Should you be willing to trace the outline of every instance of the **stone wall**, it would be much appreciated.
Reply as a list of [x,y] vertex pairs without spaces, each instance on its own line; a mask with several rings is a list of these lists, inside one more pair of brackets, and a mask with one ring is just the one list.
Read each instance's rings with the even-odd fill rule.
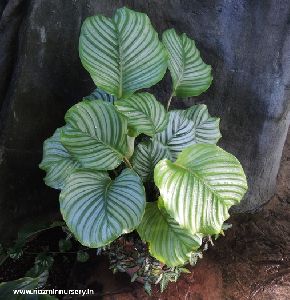
[[[286,0],[243,1],[219,0],[190,1],[186,0],[90,0],[77,1],[73,0],[5,0],[0,5],[0,104],[0,233],[2,238],[6,238],[15,232],[23,223],[36,217],[44,218],[51,212],[58,210],[58,193],[45,186],[42,181],[43,173],[38,168],[42,153],[42,142],[54,132],[55,128],[64,125],[63,117],[66,110],[94,88],[89,76],[80,64],[77,47],[80,27],[85,17],[98,13],[110,16],[116,8],[124,6],[147,13],[158,32],[173,27],[195,39],[205,61],[213,66],[214,80],[208,92],[198,98],[186,100],[174,99],[173,106],[182,107],[201,102],[207,104],[212,115],[221,117],[222,147],[236,155],[244,166],[249,182],[249,192],[236,211],[252,211],[260,207],[273,194],[283,145],[289,125],[290,54],[290,2]],[[165,82],[153,90],[164,104],[170,93],[170,80],[168,75]]]

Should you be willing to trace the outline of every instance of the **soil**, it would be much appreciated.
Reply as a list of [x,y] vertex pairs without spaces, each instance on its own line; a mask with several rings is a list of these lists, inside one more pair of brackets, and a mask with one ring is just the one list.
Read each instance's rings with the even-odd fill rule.
[[[284,149],[277,184],[277,192],[267,204],[254,214],[241,214],[232,216],[228,222],[232,224],[232,228],[226,231],[226,235],[215,241],[215,246],[209,249],[195,267],[191,268],[192,273],[183,275],[177,283],[170,284],[167,290],[161,295],[156,287],[153,292],[153,296],[149,297],[144,291],[142,285],[138,283],[130,283],[130,277],[123,273],[113,275],[109,268],[107,258],[94,255],[96,250],[90,250],[91,258],[87,263],[76,263],[75,254],[57,255],[52,269],[47,288],[74,289],[82,289],[89,288],[95,290],[95,295],[77,299],[95,299],[118,300],[145,299],[218,300],[222,299],[245,300],[249,299],[258,300],[283,300],[290,299],[290,130]],[[12,280],[23,276],[33,263],[33,255],[26,254],[16,263],[9,259],[0,268],[0,281]],[[57,251],[59,238],[65,236],[59,228],[51,231],[41,234],[38,239],[30,243],[26,251],[37,251],[49,242],[50,251]],[[78,245],[73,245],[73,249],[77,249]]]

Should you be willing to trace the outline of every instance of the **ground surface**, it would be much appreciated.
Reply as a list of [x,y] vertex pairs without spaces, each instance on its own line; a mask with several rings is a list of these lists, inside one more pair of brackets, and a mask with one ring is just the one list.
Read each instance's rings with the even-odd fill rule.
[[[214,300],[226,299],[241,300],[251,299],[256,300],[283,300],[290,299],[290,133],[285,146],[277,183],[277,193],[260,211],[254,214],[242,214],[233,216],[229,221],[234,226],[226,232],[226,236],[219,239],[215,242],[215,247],[210,248],[189,275],[185,275],[175,284],[171,284],[167,290],[161,295],[156,288],[152,297],[148,297],[138,283],[130,284],[130,279],[124,274],[112,275],[105,257],[96,257],[92,251],[92,258],[86,263],[75,263],[75,254],[57,255],[51,272],[48,288],[75,289],[91,288],[98,294],[93,297],[86,297],[81,299],[131,300],[135,299]],[[27,254],[16,264],[9,260],[0,268],[0,281],[15,279],[24,275],[26,270],[30,268],[33,262],[33,254]],[[26,252],[36,251],[49,242],[51,252],[58,248],[57,241],[63,234],[60,230],[56,229],[48,233],[42,234],[38,240],[31,242]]]

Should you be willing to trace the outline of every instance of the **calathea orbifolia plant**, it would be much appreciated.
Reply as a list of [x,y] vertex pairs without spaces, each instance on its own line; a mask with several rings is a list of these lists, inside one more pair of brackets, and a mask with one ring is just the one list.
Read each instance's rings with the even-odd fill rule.
[[[106,246],[122,235],[136,230],[143,241],[147,243],[150,254],[169,267],[181,266],[187,263],[192,253],[200,248],[204,237],[221,233],[224,221],[229,217],[228,211],[231,206],[240,202],[247,188],[246,178],[239,161],[233,156],[215,145],[220,138],[219,119],[210,116],[205,105],[196,105],[184,110],[168,110],[172,97],[186,97],[197,96],[208,89],[212,81],[211,68],[203,62],[193,40],[184,34],[179,35],[173,28],[164,32],[161,41],[146,15],[122,7],[110,18],[98,15],[87,18],[82,26],[79,43],[79,53],[82,64],[89,73],[98,89],[68,110],[65,116],[66,125],[56,130],[53,136],[45,141],[43,159],[39,167],[47,172],[45,179],[47,185],[60,190],[60,210],[67,225],[75,237],[84,245],[94,248]],[[151,94],[140,90],[151,87],[162,79],[168,67],[172,78],[172,92],[166,108]]]

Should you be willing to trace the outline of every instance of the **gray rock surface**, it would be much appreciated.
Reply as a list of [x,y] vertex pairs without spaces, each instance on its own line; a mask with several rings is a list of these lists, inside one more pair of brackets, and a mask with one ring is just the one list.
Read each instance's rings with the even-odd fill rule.
[[[38,168],[42,153],[42,142],[53,133],[56,128],[64,124],[63,117],[66,110],[94,88],[89,76],[80,64],[77,47],[80,27],[85,17],[98,13],[112,15],[116,8],[124,6],[147,13],[158,32],[173,27],[195,39],[205,61],[213,66],[214,82],[208,92],[198,98],[185,100],[175,99],[172,105],[176,107],[183,107],[202,102],[207,104],[212,115],[221,117],[222,147],[236,155],[244,166],[249,182],[249,192],[236,211],[252,211],[260,207],[274,193],[277,173],[289,123],[290,55],[290,2],[286,0],[245,1],[215,0],[194,1],[182,0],[90,0],[68,0],[64,1],[52,0],[7,0],[0,3],[0,108],[0,126],[1,133],[0,158],[0,238],[10,237],[25,222],[37,216],[46,218],[49,212],[58,211],[58,193],[45,186],[42,180],[43,174]],[[159,99],[165,103],[170,93],[170,80],[168,75],[164,83],[153,89]]]

